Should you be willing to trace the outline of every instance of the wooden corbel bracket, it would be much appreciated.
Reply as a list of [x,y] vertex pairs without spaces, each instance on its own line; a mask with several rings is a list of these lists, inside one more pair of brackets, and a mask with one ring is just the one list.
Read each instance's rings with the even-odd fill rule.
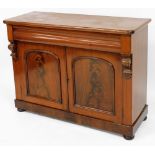
[[126,79],[130,79],[132,76],[132,55],[128,56],[122,56],[122,69],[123,77]]
[[8,48],[11,52],[10,56],[12,56],[13,60],[17,60],[17,46],[15,42],[10,42],[10,45],[9,43]]

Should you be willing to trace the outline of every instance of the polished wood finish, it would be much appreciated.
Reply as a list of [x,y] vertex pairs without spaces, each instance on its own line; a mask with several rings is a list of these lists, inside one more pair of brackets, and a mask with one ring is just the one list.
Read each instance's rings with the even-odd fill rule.
[[86,115],[81,115],[74,113],[66,111],[56,109],[47,107],[45,106],[33,104],[32,103],[18,100],[15,100],[15,102],[16,108],[24,111],[25,109],[28,111],[43,115],[50,117],[56,118],[62,120],[67,121],[81,125],[83,125],[94,128],[98,129],[105,130],[119,134],[123,134],[126,138],[127,139],[128,137],[128,140],[132,139],[135,134],[136,131],[139,127],[141,123],[145,120],[148,110],[148,106],[145,106],[141,113],[135,122],[131,126],[122,124],[115,123],[110,121],[106,121],[102,119],[97,119],[92,117],[84,116]]
[[[139,113],[143,108],[146,103],[147,95],[147,53],[148,41],[147,43],[148,38],[148,34],[147,36],[148,31],[148,27],[146,26],[135,33],[132,38],[132,50],[134,51],[133,60],[133,82],[132,86],[133,88],[132,95],[133,99],[132,104],[133,108],[132,109],[132,123],[138,117]],[[141,55],[140,59],[139,56],[139,55]],[[138,77],[140,76],[141,78]]]
[[21,100],[32,102],[34,103],[52,107],[62,109],[68,109],[67,84],[66,78],[67,80],[66,68],[65,49],[62,47],[60,47],[52,45],[46,45],[29,43],[17,42],[17,48],[19,52],[18,53],[18,61],[14,61],[15,82],[16,86],[16,92],[17,96],[16,97]]
[[67,58],[68,74],[69,80],[68,84],[69,92],[69,106],[71,111],[77,113],[89,116],[92,116],[96,118],[101,118],[107,120],[116,122],[121,123],[122,117],[122,96],[121,98],[122,90],[120,89],[122,86],[122,80],[121,75],[122,75],[121,59],[120,55],[118,55],[111,53],[102,53],[99,51],[70,48],[67,48]]
[[134,137],[135,132],[147,115],[146,97],[147,65],[147,48],[148,26],[150,19],[143,19],[119,17],[96,16],[68,14],[52,13],[33,12],[24,15],[8,19],[3,22],[7,24],[8,38],[10,42],[9,49],[10,49],[13,62],[15,82],[16,92],[16,106],[20,112],[26,110],[65,120],[68,120],[76,123],[123,134],[125,139],[132,140]]
[[32,12],[27,14],[12,18],[5,20],[5,24],[6,23],[10,25],[18,25],[22,26],[39,27],[47,28],[72,29],[74,30],[79,29],[87,31],[94,31],[104,33],[128,34],[132,33],[144,25],[145,25],[150,22],[150,19],[146,19],[119,17],[98,16],[92,15],[69,14],[43,12]]

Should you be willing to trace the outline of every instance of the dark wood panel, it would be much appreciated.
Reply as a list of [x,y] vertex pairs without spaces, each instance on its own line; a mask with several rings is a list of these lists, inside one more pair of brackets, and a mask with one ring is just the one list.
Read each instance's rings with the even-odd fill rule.
[[113,65],[111,63],[99,58],[91,57],[77,57],[73,62],[74,77],[75,97],[75,105],[78,106],[83,106],[88,108],[92,108],[113,113],[114,113],[114,98],[115,100],[114,93],[114,78],[115,78]]
[[41,51],[30,51],[26,53],[26,59],[27,77],[27,86],[28,90],[27,91],[28,95],[37,97],[41,97],[54,102],[61,103],[61,94],[60,71],[60,65],[58,57],[51,52]]
[[[102,119],[122,123],[122,71],[121,56],[118,54],[114,54],[110,53],[91,50],[87,50],[74,48],[67,48],[67,65],[69,81],[68,85],[69,91],[69,105],[70,111],[76,113],[86,115],[88,116]],[[93,67],[96,67],[97,74],[100,70],[101,73],[96,76],[94,80],[92,75],[94,71]],[[79,59],[82,57],[87,59]],[[92,70],[90,72],[90,66]],[[98,77],[99,81],[96,81]],[[93,83],[95,86],[93,89]],[[91,94],[92,91],[95,94]],[[94,92],[94,88],[96,89]],[[97,89],[96,84],[98,87]]]
[[[18,55],[18,59],[14,62],[16,86],[16,93],[18,98],[16,99],[21,99],[26,101],[31,102],[38,104],[56,108],[61,109],[68,109],[68,105],[67,84],[66,61],[66,57],[65,48],[51,45],[36,44],[24,42],[19,42],[17,43]],[[16,80],[18,79],[19,81]]]

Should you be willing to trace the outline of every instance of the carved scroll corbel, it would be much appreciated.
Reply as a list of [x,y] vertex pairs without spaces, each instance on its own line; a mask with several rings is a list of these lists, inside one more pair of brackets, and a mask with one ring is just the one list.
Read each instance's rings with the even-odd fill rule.
[[122,59],[122,69],[123,77],[126,79],[130,79],[132,76],[132,55],[130,56],[123,56]]
[[10,42],[10,45],[9,43],[8,48],[11,52],[10,56],[12,56],[13,60],[17,60],[17,46],[15,42]]

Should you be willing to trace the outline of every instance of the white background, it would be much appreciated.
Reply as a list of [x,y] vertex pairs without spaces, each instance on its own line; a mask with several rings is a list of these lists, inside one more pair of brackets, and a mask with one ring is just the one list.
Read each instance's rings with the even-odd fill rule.
[[[72,147],[77,145],[85,147],[81,149],[85,154],[89,152],[86,150],[86,146],[93,146],[89,150],[93,150],[88,154],[93,154],[97,151],[99,153],[107,153],[111,152],[116,153],[120,145],[122,150],[119,154],[124,151],[126,153],[132,153],[130,148],[127,152],[125,148],[129,146],[135,149],[139,146],[141,146],[138,151],[145,149],[151,150],[146,147],[155,145],[155,103],[154,105],[155,97],[155,81],[154,83],[155,75],[155,60],[154,62],[155,54],[155,15],[155,9],[143,9],[137,8],[133,9],[121,8],[123,9],[118,8],[116,9],[112,8],[106,9],[97,7],[92,9],[93,5],[89,8],[84,8],[88,3],[85,4],[81,2],[79,6],[81,8],[73,8],[78,6],[77,3],[63,3],[62,6],[59,0],[55,5],[57,7],[66,7],[70,4],[72,8],[55,8],[54,9],[53,5],[49,5],[44,3],[40,4],[40,8],[34,8],[37,4],[32,2],[30,3],[23,2],[23,5],[20,0],[18,9],[15,4],[10,6],[15,9],[7,8],[8,9],[0,8],[0,145],[23,145],[28,145],[33,146],[38,145],[42,146],[45,145],[56,146],[60,146],[54,150],[55,153],[60,151],[63,155],[66,149],[61,146],[68,146],[69,151]],[[20,113],[17,112],[14,106],[14,100],[15,96],[13,74],[10,52],[7,47],[8,45],[6,27],[2,22],[6,18],[19,15],[26,12],[33,11],[35,10],[42,11],[47,11],[75,13],[93,14],[113,16],[144,17],[148,18],[152,18],[152,22],[149,26],[149,38],[148,61],[148,94],[147,103],[149,106],[149,111],[148,120],[142,124],[137,132],[134,140],[130,141],[126,141],[120,136],[106,132],[100,131],[93,129],[88,128],[57,120],[50,118],[29,113],[28,112]],[[49,149],[43,149],[37,153],[45,152]],[[95,146],[100,146],[103,148],[95,150]],[[70,153],[79,154],[76,147],[76,151]],[[18,146],[18,150],[22,151],[22,148]],[[104,5],[98,5],[98,7],[104,7]],[[146,150],[141,152],[147,154]],[[22,6],[30,8],[20,8]],[[17,150],[16,154],[17,153],[22,153]],[[97,0],[95,4],[99,4]],[[107,6],[111,6],[108,3]],[[25,154],[28,153],[26,150]],[[45,9],[40,9],[43,7]],[[67,155],[69,152],[67,150]],[[106,146],[110,148],[104,147]]]

